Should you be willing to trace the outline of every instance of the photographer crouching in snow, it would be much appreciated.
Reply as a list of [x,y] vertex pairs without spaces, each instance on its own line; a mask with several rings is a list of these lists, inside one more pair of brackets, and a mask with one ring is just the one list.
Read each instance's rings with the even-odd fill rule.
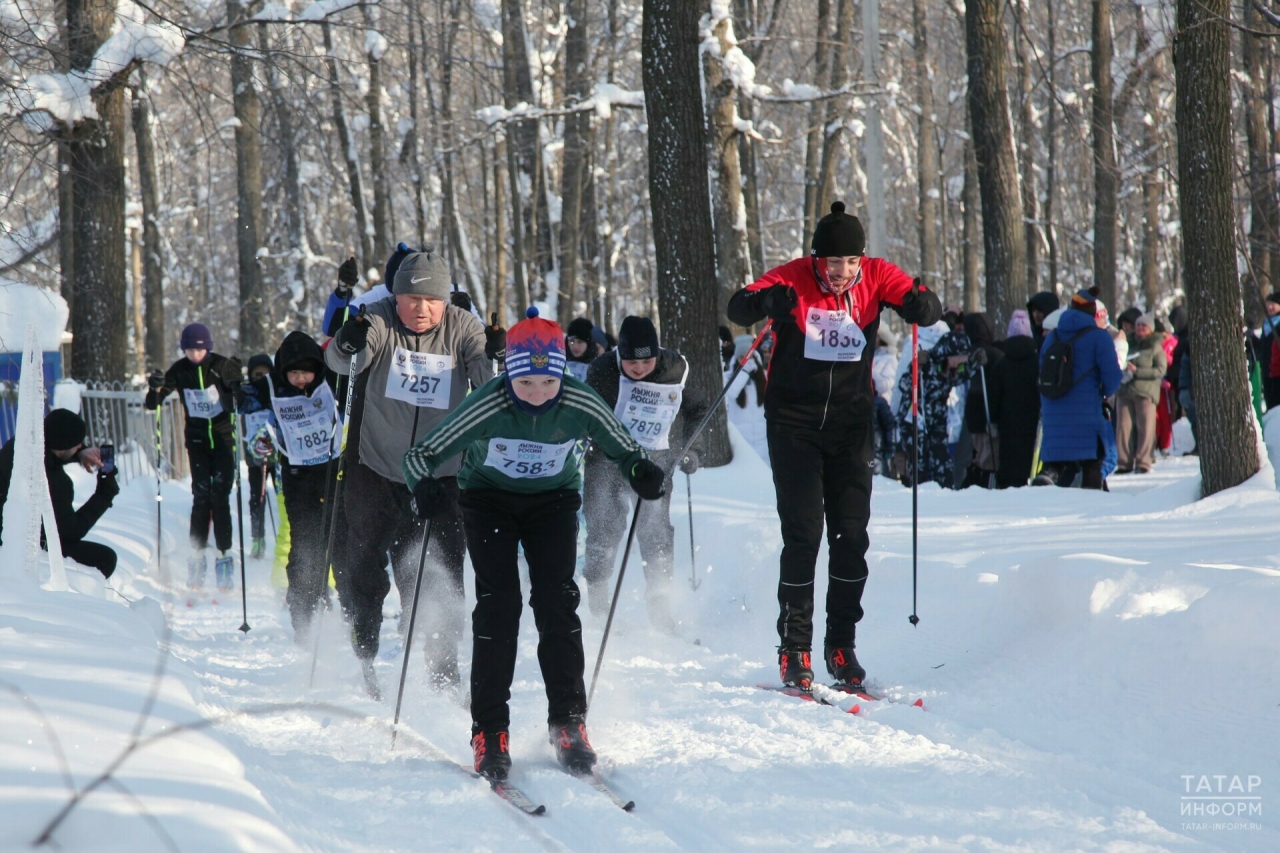
[[[98,569],[106,579],[112,576],[117,564],[117,553],[104,544],[86,541],[84,537],[112,504],[113,499],[119,492],[115,469],[102,469],[98,449],[84,446],[86,424],[79,415],[64,409],[53,409],[44,420],[45,448],[45,467],[51,501],[63,555],[83,565]],[[74,508],[74,485],[63,467],[77,461],[90,471],[97,469],[97,486],[93,494],[78,510]],[[8,497],[14,465],[15,439],[11,439],[0,451],[0,537],[3,533],[3,509]],[[48,547],[42,530],[41,545],[46,551]]]

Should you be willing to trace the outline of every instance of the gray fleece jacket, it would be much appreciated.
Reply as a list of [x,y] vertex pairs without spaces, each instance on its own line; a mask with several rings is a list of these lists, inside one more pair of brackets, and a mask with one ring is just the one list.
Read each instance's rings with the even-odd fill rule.
[[[356,373],[369,372],[359,447],[360,461],[376,473],[392,481],[403,483],[402,461],[409,448],[438,425],[469,393],[494,377],[492,361],[484,356],[485,339],[481,320],[460,308],[448,304],[440,324],[420,334],[408,330],[397,317],[394,296],[365,306],[370,325],[367,346],[357,356]],[[351,360],[332,345],[325,350],[325,363],[338,374],[347,375]],[[462,461],[454,457],[437,470],[436,477],[456,476]],[[434,358],[412,357],[413,353],[428,354]]]

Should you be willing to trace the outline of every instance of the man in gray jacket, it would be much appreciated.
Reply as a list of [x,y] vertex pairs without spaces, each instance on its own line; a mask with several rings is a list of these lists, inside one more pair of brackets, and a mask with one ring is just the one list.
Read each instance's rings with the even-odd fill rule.
[[[329,367],[342,374],[368,372],[357,462],[346,469],[344,489],[348,528],[345,564],[349,587],[343,607],[353,625],[352,641],[372,694],[377,692],[371,664],[378,651],[383,602],[391,586],[385,570],[388,552],[402,602],[401,633],[407,628],[423,536],[423,523],[412,513],[401,464],[405,452],[456,408],[470,391],[494,377],[492,363],[505,345],[501,329],[487,330],[474,315],[450,303],[450,272],[444,261],[429,248],[406,257],[395,274],[393,296],[364,306],[359,315],[348,320],[338,331],[325,357]],[[456,502],[458,458],[442,469],[441,480],[454,498],[454,511],[433,520],[421,600],[427,642],[426,657],[433,683],[440,688],[458,685],[457,648],[463,620],[463,557],[465,541]]]

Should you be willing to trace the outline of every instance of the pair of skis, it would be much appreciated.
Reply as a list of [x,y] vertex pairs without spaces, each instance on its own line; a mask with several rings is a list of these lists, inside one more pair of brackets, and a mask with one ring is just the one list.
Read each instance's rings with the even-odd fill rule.
[[[813,684],[809,689],[787,685],[757,684],[758,688],[797,698],[802,700],[839,708],[849,714],[859,714],[863,703],[880,701],[884,698],[868,692],[864,686],[845,683],[827,684]],[[849,707],[838,701],[845,697],[855,697],[860,701]],[[924,709],[923,699],[918,699],[910,705]]]
[[[545,805],[537,804],[522,790],[508,780],[497,780],[471,772],[475,778],[481,778],[488,782],[494,793],[524,813],[533,816],[545,815],[547,811]],[[605,796],[616,806],[628,813],[635,808],[635,802],[624,798],[618,794],[603,780],[598,771],[587,773],[575,773],[565,770],[569,775],[584,782],[597,791]]]

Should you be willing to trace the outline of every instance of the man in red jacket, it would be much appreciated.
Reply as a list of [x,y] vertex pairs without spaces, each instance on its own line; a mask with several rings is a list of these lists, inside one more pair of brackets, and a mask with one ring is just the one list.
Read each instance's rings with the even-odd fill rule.
[[747,327],[769,316],[773,322],[774,349],[764,398],[768,442],[783,540],[779,588],[779,662],[783,684],[808,689],[814,676],[810,660],[813,626],[815,568],[825,519],[829,546],[829,581],[824,655],[829,673],[840,682],[859,685],[866,676],[854,653],[856,624],[864,614],[860,602],[868,573],[865,557],[872,485],[874,392],[870,366],[882,305],[890,305],[906,322],[932,326],[942,314],[938,297],[889,261],[865,256],[865,235],[859,219],[846,213],[844,204],[836,201],[814,229],[811,254],[772,270],[733,296],[726,310],[731,321]]

